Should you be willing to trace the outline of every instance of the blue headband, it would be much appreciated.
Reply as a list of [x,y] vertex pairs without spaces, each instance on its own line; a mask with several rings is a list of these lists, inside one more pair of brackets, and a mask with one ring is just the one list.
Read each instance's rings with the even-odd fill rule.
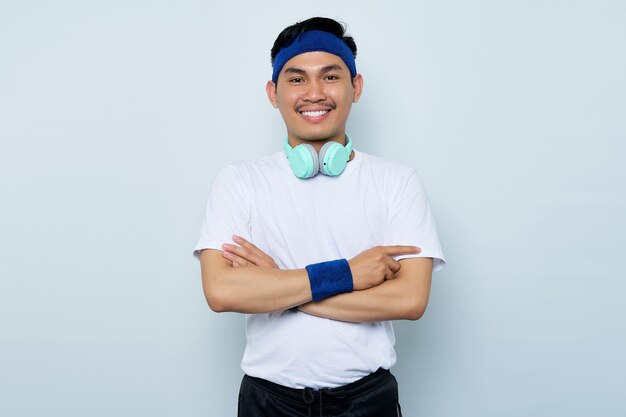
[[288,46],[281,49],[274,58],[272,80],[276,84],[280,72],[287,61],[297,55],[308,52],[327,52],[336,55],[342,59],[348,68],[352,77],[356,77],[356,66],[354,56],[349,47],[338,37],[328,32],[314,30],[305,32],[298,37]]

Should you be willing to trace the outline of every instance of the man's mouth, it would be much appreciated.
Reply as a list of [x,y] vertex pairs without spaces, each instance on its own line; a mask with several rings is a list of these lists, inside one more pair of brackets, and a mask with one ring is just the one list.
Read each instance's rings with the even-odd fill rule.
[[300,114],[306,117],[313,118],[324,116],[330,112],[330,110],[318,110],[314,111],[301,111]]
[[300,115],[304,119],[310,122],[320,122],[326,119],[329,115],[336,107],[334,104],[323,104],[319,103],[316,105],[305,105],[299,106],[295,109]]

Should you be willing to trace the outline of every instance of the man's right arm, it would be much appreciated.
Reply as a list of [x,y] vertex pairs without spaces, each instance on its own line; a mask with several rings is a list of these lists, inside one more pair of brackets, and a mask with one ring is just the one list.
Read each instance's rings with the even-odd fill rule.
[[206,249],[201,252],[200,256],[203,290],[208,303],[211,309],[217,312],[264,313],[283,310],[304,304],[312,300],[312,294],[306,269],[284,270],[265,267],[233,267],[231,262],[224,258],[220,250]]

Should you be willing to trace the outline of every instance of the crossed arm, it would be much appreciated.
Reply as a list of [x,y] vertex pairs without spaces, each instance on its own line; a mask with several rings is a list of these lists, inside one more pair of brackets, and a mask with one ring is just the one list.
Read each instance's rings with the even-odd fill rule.
[[416,320],[421,317],[427,306],[431,286],[432,258],[414,258],[395,261],[390,255],[418,253],[413,247],[399,246],[376,247],[362,253],[349,261],[354,281],[354,291],[333,296],[318,302],[313,302],[307,273],[305,269],[287,270],[278,269],[272,258],[250,243],[241,238],[235,238],[237,245],[225,244],[222,251],[207,249],[200,254],[204,294],[212,310],[220,312],[227,311],[246,313],[263,313],[283,310],[297,306],[300,311],[313,315],[342,321],[361,322],[401,319]]
[[299,310],[312,315],[350,322],[363,322],[393,320],[399,319],[416,320],[422,316],[426,309],[430,292],[432,268],[432,258],[413,258],[400,261],[401,267],[394,279],[385,281],[379,285],[366,290],[340,294],[317,302],[310,302],[300,306]]

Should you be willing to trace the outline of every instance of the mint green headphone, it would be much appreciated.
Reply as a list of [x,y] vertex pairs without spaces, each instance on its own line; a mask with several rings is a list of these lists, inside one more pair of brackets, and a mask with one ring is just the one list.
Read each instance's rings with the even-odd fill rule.
[[324,144],[320,150],[319,155],[313,146],[309,144],[300,144],[293,148],[290,145],[287,137],[284,144],[284,150],[291,168],[294,173],[298,178],[305,179],[310,178],[316,175],[320,172],[325,175],[332,176],[338,176],[344,171],[352,151],[352,142],[346,134],[346,147],[335,141],[330,141]]

